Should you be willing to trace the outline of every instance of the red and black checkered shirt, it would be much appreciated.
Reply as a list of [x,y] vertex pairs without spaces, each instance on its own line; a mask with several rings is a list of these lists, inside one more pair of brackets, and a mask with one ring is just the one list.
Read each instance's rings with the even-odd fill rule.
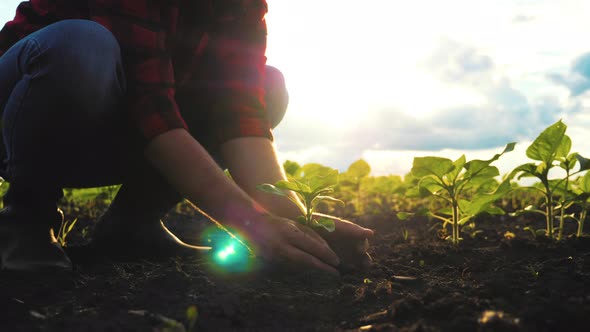
[[[201,121],[194,126],[206,131],[206,137],[217,144],[236,137],[252,136],[272,138],[264,103],[264,77],[266,38],[266,24],[264,18],[267,11],[266,0],[30,0],[19,5],[14,19],[6,24],[0,32],[0,56],[15,43],[29,34],[54,22],[67,19],[87,19],[100,23],[112,32],[120,44],[128,83],[128,101],[133,120],[146,142],[158,135],[175,128],[187,128],[183,115],[196,112],[203,114],[186,116]],[[195,103],[187,102],[187,108],[195,107],[200,109],[180,109],[176,94],[204,99]]]

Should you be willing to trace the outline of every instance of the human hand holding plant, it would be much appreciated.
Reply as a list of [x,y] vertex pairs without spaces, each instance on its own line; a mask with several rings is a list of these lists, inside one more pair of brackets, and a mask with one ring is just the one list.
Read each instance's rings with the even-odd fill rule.
[[[325,176],[313,178],[306,183],[295,179],[290,179],[289,181],[281,180],[273,184],[264,183],[257,186],[258,190],[288,198],[294,205],[300,209],[301,214],[297,219],[298,222],[309,227],[323,228],[329,232],[333,232],[335,228],[334,220],[326,216],[314,214],[317,205],[322,202],[334,202],[344,205],[344,202],[329,195],[334,191],[333,187],[337,182],[338,170],[331,170]],[[293,192],[297,196],[298,200],[291,196],[288,192]]]
[[[332,216],[315,212],[318,205],[322,202],[332,202],[343,204],[345,203],[329,195],[333,192],[333,186],[337,184],[338,170],[329,170],[321,176],[317,175],[308,178],[304,181],[291,178],[287,181],[281,180],[273,184],[261,184],[257,186],[258,190],[288,198],[300,210],[301,215],[295,219],[302,225],[311,227],[327,241],[344,262],[341,268],[367,267],[373,259],[367,254],[368,244],[368,239],[373,235],[373,231],[359,226],[349,221]],[[289,194],[295,193],[296,198]]]
[[243,234],[245,238],[249,239],[248,244],[252,249],[256,255],[270,262],[279,264],[286,263],[310,267],[335,275],[340,274],[334,267],[339,265],[340,261],[338,257],[324,240],[315,232],[308,227],[288,219],[275,216],[271,214],[263,214],[255,223],[252,227],[248,227],[242,228],[239,232]]

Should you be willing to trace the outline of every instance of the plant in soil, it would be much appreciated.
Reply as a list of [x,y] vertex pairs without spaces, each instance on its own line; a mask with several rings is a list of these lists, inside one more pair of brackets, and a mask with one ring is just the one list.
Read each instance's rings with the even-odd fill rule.
[[[527,163],[516,167],[508,176],[508,180],[515,178],[520,179],[528,177],[537,178],[541,182],[520,189],[531,189],[541,193],[544,198],[544,208],[533,205],[528,205],[523,209],[515,211],[512,215],[516,216],[526,213],[536,213],[545,216],[546,228],[534,230],[535,234],[543,234],[550,238],[562,239],[565,219],[570,218],[582,221],[578,223],[582,225],[585,218],[585,208],[588,195],[585,191],[589,190],[590,184],[582,185],[576,188],[572,185],[571,177],[590,169],[590,161],[577,153],[570,153],[572,142],[569,136],[565,135],[567,126],[560,120],[543,131],[526,150],[526,156],[539,162]],[[582,214],[578,216],[566,215],[566,209],[576,203],[583,205]],[[551,172],[554,178],[550,179],[550,171],[560,169],[563,176],[555,178],[555,172]],[[555,219],[560,219],[559,226],[555,227]],[[574,170],[579,163],[578,171]]]
[[590,172],[588,172],[582,177],[578,179],[580,180],[573,184],[572,189],[574,196],[571,200],[571,202],[566,208],[572,205],[578,205],[580,209],[577,213],[571,213],[564,215],[562,220],[568,219],[572,219],[577,223],[577,227],[576,236],[579,237],[583,236],[583,231],[584,223],[586,219],[588,206],[588,201],[590,197]]
[[51,231],[52,233],[55,237],[58,243],[64,248],[67,244],[67,240],[68,236],[74,228],[76,224],[78,219],[77,218],[70,222],[64,219],[60,225],[59,229],[57,233],[58,234],[54,234],[54,230],[52,227]]
[[[418,195],[425,197],[432,196],[440,199],[446,203],[443,207],[434,211],[423,209],[419,213],[442,221],[443,231],[450,223],[452,230],[451,234],[444,238],[457,245],[461,239],[460,232],[461,228],[469,224],[474,217],[482,213],[496,214],[504,214],[504,210],[492,204],[512,189],[508,180],[498,185],[495,179],[499,174],[499,170],[490,164],[504,154],[513,150],[516,143],[509,143],[501,153],[488,160],[478,160],[466,161],[465,155],[454,161],[446,158],[429,156],[414,158],[413,165],[410,174],[418,180]],[[412,213],[401,212],[397,214],[399,219],[404,220],[410,217]]]
[[335,228],[334,221],[328,218],[315,216],[314,213],[319,203],[326,202],[334,202],[344,205],[344,202],[329,195],[334,192],[334,187],[338,181],[338,171],[331,169],[324,173],[305,178],[301,180],[290,178],[287,180],[281,180],[273,184],[264,183],[257,186],[258,190],[288,198],[301,211],[301,215],[296,219],[298,222],[307,226],[318,228],[323,228],[329,232],[333,232]]

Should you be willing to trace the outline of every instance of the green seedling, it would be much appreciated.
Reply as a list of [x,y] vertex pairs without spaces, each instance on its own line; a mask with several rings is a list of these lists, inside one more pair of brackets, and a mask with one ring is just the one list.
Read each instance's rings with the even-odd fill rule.
[[[61,245],[62,247],[66,247],[67,245],[67,238],[77,222],[77,218],[70,222],[64,219],[60,225],[60,227],[58,231],[58,233],[53,235],[56,237],[57,243]],[[54,232],[53,228],[51,231]]]
[[186,330],[187,332],[191,332],[195,330],[196,324],[198,317],[198,308],[194,305],[192,305],[187,308],[186,315],[186,324],[187,328]]
[[291,178],[287,181],[281,180],[273,184],[264,183],[257,186],[258,190],[288,198],[301,211],[301,215],[296,220],[302,224],[312,227],[323,228],[330,232],[335,231],[335,225],[332,219],[324,217],[318,217],[314,215],[315,209],[320,202],[334,202],[344,205],[344,202],[329,195],[334,191],[333,187],[337,184],[338,174],[338,170],[330,170],[322,175],[318,175],[305,180],[299,180]]
[[405,242],[407,242],[409,238],[409,232],[405,227],[402,231],[402,235]]
[[530,232],[533,238],[536,239],[537,235],[542,234],[544,235],[545,234],[545,230],[541,229],[542,230],[535,230],[533,227],[527,226],[522,229],[525,231],[526,231]]
[[340,174],[340,186],[346,188],[352,192],[353,196],[353,202],[356,212],[361,214],[365,211],[362,197],[361,184],[369,175],[371,171],[370,165],[364,160],[361,159],[356,161],[350,165],[346,172]]
[[580,211],[577,213],[562,214],[561,219],[562,221],[568,219],[574,220],[577,224],[576,238],[583,236],[584,223],[586,219],[588,206],[588,200],[590,197],[590,172],[587,172],[584,176],[579,179],[578,183],[572,183],[571,193],[573,193],[573,197],[568,201],[564,202],[562,210],[569,207],[574,204],[580,206]]
[[[458,246],[460,239],[460,228],[470,223],[474,217],[482,213],[497,214],[505,214],[502,209],[492,204],[512,189],[508,180],[503,182],[490,192],[490,184],[496,183],[495,177],[499,175],[498,169],[490,164],[504,154],[513,150],[516,143],[509,143],[501,153],[488,160],[474,160],[467,162],[465,154],[455,161],[446,158],[429,156],[414,158],[413,166],[410,175],[418,179],[418,195],[423,197],[434,196],[446,202],[446,206],[435,211],[425,209],[419,213],[442,221],[444,230],[450,223],[453,233],[445,238]],[[399,219],[404,220],[414,214],[401,212],[397,214]]]
[[[6,193],[8,189],[9,185],[9,183],[5,181],[1,176],[0,179],[0,197],[3,197]],[[0,209],[3,208],[4,208],[3,201],[4,200],[0,199]]]
[[[540,184],[522,188],[535,190],[541,193],[544,198],[545,209],[543,210],[533,205],[528,206],[522,210],[518,210],[510,215],[517,216],[524,213],[536,213],[545,216],[546,226],[544,232],[547,237],[561,240],[563,236],[564,220],[568,217],[565,213],[567,208],[574,202],[588,199],[586,195],[576,195],[572,189],[570,178],[590,168],[590,161],[577,153],[570,153],[572,142],[570,138],[565,134],[567,127],[561,120],[544,130],[526,150],[526,154],[530,159],[538,161],[538,163],[526,163],[515,168],[508,176],[508,180],[515,178],[533,177],[540,180]],[[550,170],[559,168],[566,174],[562,177],[557,179],[549,179]],[[556,218],[560,220],[559,225],[556,230],[555,223]],[[579,164],[578,170],[574,172],[574,168]],[[536,234],[542,233],[537,230]]]

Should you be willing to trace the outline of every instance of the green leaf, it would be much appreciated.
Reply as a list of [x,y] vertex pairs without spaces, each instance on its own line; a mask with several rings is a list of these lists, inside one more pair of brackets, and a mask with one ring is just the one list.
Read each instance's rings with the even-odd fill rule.
[[187,332],[191,332],[193,331],[197,321],[198,317],[198,310],[196,306],[192,305],[187,308],[186,314],[187,320]]
[[495,201],[502,197],[512,189],[509,181],[503,181],[500,185],[493,193],[487,194],[482,194],[475,197],[471,202],[461,200],[461,207],[465,215],[475,216],[481,213],[486,212],[491,213],[495,213],[498,211],[489,206]]
[[581,190],[585,193],[590,193],[590,172],[588,172],[582,177],[580,185]]
[[487,166],[483,168],[475,175],[471,176],[471,178],[469,178],[469,181],[476,185],[480,185],[489,181],[499,175],[499,171],[497,167],[493,166]]
[[287,160],[283,163],[283,167],[287,175],[291,177],[298,177],[301,169],[301,166],[296,162],[288,160]]
[[431,175],[441,178],[446,174],[453,170],[454,168],[453,162],[449,159],[445,158],[428,156],[426,157],[415,157],[413,163],[411,173],[418,177],[422,177],[426,176]]
[[579,154],[576,154],[576,159],[577,157],[579,164],[580,162],[580,167],[579,171],[589,170],[590,168],[590,159],[588,159],[584,157]]
[[546,235],[547,231],[544,229],[537,229],[536,231],[535,229],[535,234],[538,235]]
[[564,134],[562,138],[562,139],[561,143],[556,151],[555,155],[556,159],[566,159],[568,156],[571,149],[572,143],[571,138],[567,135]]
[[328,218],[323,217],[316,220],[317,225],[324,228],[325,229],[329,232],[333,232],[335,229],[335,224],[333,220]]
[[265,184],[260,184],[256,186],[257,189],[264,192],[282,196],[287,196],[287,193],[281,189],[271,184],[263,183]]
[[481,213],[486,213],[492,215],[505,215],[506,213],[503,209],[497,206],[491,205],[488,206],[481,210]]
[[441,215],[451,216],[453,212],[451,207],[443,207],[435,212]]
[[490,160],[474,160],[470,161],[465,164],[465,168],[467,171],[466,177],[472,177],[478,174],[489,166],[493,162],[499,159],[505,153],[513,151],[516,143],[512,142],[512,143],[507,144],[502,152],[493,156]]
[[320,201],[318,202],[325,201],[339,204],[343,206],[346,205],[345,202],[339,199],[335,198],[331,196],[316,196],[313,200],[313,202]]
[[66,234],[68,234],[72,231],[74,227],[77,222],[78,219],[76,217],[69,225],[67,229]]
[[296,218],[296,221],[304,225],[307,225],[308,223],[306,218],[304,217],[306,216],[301,215]]
[[299,181],[293,179],[293,180],[286,181],[284,180],[280,180],[275,183],[275,187],[285,190],[290,190],[295,192],[299,192],[304,190],[300,187],[297,182]]
[[537,235],[537,234],[535,230],[531,227],[530,226],[526,226],[522,229],[525,231],[529,231],[532,235],[535,239]]
[[441,183],[439,179],[432,176],[425,176],[420,180],[419,185],[420,191],[425,190],[430,194],[434,194],[445,188],[445,186]]
[[560,119],[559,121],[545,129],[526,150],[526,156],[532,159],[545,162],[547,165],[551,165],[555,158],[558,151],[561,155],[567,146],[562,146],[562,143],[567,127]]
[[448,173],[448,178],[452,183],[456,180],[464,166],[466,162],[466,158],[465,155],[463,155],[453,163],[454,169]]
[[508,180],[513,179],[517,174],[518,176],[517,180],[518,179],[520,179],[524,177],[534,177],[541,178],[542,174],[538,173],[537,169],[537,165],[533,163],[526,163],[528,164],[523,164],[518,166],[514,169],[511,172],[507,177]]
[[361,159],[359,159],[350,165],[347,171],[346,170],[347,175],[349,175],[354,177],[358,179],[363,178],[369,175],[371,170],[370,166],[365,160]]
[[528,205],[528,206],[521,210],[518,210],[513,213],[508,214],[511,216],[520,216],[529,213],[537,213],[542,215],[546,215],[546,212],[538,209],[538,208],[533,205]]
[[411,187],[413,188],[409,188],[405,193],[405,197],[410,198],[418,198],[423,197],[423,192],[421,191],[425,191],[427,193],[426,196],[428,196],[432,194],[428,191],[424,189],[417,187]]
[[577,157],[577,153],[571,153],[566,159],[560,163],[560,167],[564,169],[565,170],[572,170],[575,166],[578,161]]
[[398,212],[396,215],[399,220],[406,220],[412,216],[414,215],[414,213],[402,212]]
[[302,178],[298,182],[302,183],[306,185],[311,189],[309,192],[312,192],[319,188],[324,188],[330,186],[336,185],[338,182],[338,170],[318,164],[312,163],[311,164],[307,164],[302,167]]

